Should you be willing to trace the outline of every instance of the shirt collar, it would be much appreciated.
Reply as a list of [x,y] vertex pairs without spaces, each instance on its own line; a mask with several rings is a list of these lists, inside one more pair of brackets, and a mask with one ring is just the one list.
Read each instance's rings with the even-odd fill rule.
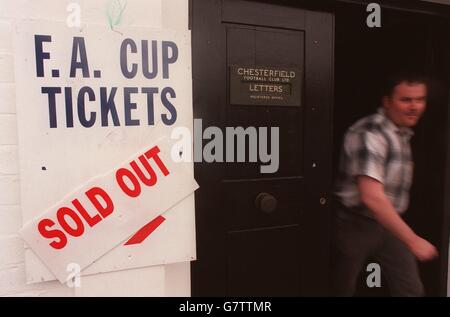
[[383,118],[388,128],[389,129],[399,134],[400,135],[405,135],[409,137],[413,136],[414,134],[413,130],[407,127],[400,127],[390,120],[386,114],[384,109],[381,107],[379,107],[377,111]]

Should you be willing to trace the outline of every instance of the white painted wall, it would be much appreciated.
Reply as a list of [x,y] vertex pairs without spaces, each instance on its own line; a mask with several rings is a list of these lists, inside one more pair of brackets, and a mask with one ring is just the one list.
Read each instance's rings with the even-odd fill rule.
[[[24,19],[30,20],[39,19],[54,21],[65,21],[68,14],[66,8],[69,3],[80,3],[82,24],[97,24],[108,25],[106,18],[105,9],[108,0],[0,0],[0,296],[190,296],[190,263],[187,262],[107,273],[82,277],[80,288],[70,288],[55,281],[26,285],[24,259],[24,245],[17,233],[22,224],[19,193],[20,181],[18,162],[16,105],[15,98],[14,61],[12,42],[12,29],[15,22]],[[186,30],[188,26],[188,0],[127,0],[127,8],[122,21],[122,26],[143,26]]]

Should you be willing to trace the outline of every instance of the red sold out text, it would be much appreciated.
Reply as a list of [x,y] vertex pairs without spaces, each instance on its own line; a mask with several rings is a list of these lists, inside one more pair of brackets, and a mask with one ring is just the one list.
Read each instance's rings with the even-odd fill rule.
[[[85,206],[76,198],[72,200],[70,206],[63,206],[58,209],[56,213],[56,219],[44,218],[38,224],[38,230],[42,237],[53,240],[48,244],[55,249],[62,249],[68,244],[68,236],[75,237],[81,237],[85,232],[86,225],[92,228],[114,212],[114,203],[112,198],[105,190],[100,187],[94,186],[84,193],[90,203],[90,206]],[[164,176],[169,175],[169,171],[158,155],[160,151],[157,145],[129,163],[130,168],[121,167],[115,173],[115,180],[121,191],[129,198],[137,198],[141,193],[144,186],[150,187],[157,184],[158,178],[156,172],[150,164],[150,160],[154,162]]]

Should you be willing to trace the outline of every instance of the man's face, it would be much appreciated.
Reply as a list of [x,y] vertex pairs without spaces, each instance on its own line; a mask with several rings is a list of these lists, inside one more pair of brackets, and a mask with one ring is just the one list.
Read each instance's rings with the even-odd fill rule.
[[415,126],[425,110],[426,106],[426,102],[427,88],[425,84],[421,83],[414,83],[402,82],[394,88],[391,96],[385,96],[383,99],[383,104],[386,114],[397,126],[404,127],[410,127]]

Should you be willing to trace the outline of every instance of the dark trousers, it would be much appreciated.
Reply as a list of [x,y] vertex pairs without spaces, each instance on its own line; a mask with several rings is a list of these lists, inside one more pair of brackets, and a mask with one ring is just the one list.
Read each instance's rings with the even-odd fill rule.
[[381,275],[387,283],[391,296],[424,296],[424,290],[419,273],[416,259],[404,244],[373,219],[358,214],[343,207],[338,207],[335,213],[334,234],[334,246],[332,270],[333,274],[333,290],[335,296],[353,296],[359,275],[362,271],[369,275],[364,266],[369,258],[373,258],[381,269]]

